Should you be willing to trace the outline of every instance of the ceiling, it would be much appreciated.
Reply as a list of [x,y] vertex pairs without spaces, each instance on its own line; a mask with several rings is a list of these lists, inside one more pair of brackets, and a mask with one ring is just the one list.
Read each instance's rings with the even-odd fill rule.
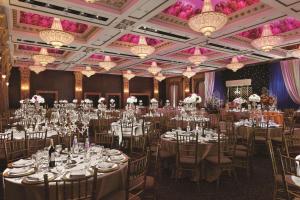
[[[238,55],[240,61],[246,64],[251,64],[289,57],[291,50],[297,48],[300,41],[300,0],[212,0],[216,10],[227,14],[229,18],[227,25],[208,38],[191,30],[187,24],[187,20],[202,8],[202,0],[99,0],[93,4],[80,0],[4,0],[3,4],[7,15],[10,37],[9,43],[14,67],[27,67],[33,63],[31,57],[34,54],[38,53],[41,47],[47,47],[50,54],[56,57],[56,61],[48,65],[47,69],[71,71],[80,71],[86,66],[92,66],[98,73],[121,74],[129,68],[138,76],[152,76],[146,71],[152,61],[156,61],[163,70],[163,74],[169,77],[181,75],[186,68],[190,64],[187,58],[192,54],[196,46],[201,47],[201,52],[208,57],[208,60],[199,66],[192,66],[196,72],[213,70],[224,68],[234,55]],[[54,49],[39,38],[38,31],[51,26],[54,16],[61,18],[64,31],[72,33],[75,37],[75,41],[68,46],[64,46],[60,49]],[[249,42],[260,36],[261,28],[264,23],[271,23],[273,33],[285,37],[282,45],[267,53],[254,49]],[[142,60],[130,52],[130,47],[138,42],[139,35],[146,36],[148,44],[154,46],[156,50],[154,54]],[[98,66],[99,61],[103,61],[104,55],[110,55],[118,65],[107,73]]]

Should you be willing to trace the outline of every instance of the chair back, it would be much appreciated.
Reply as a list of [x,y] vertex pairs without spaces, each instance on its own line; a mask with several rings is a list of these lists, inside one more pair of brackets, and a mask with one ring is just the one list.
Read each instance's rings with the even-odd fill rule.
[[254,140],[255,138],[255,137],[260,136],[265,138],[266,140],[269,139],[269,122],[267,119],[267,122],[258,122],[258,124],[256,124],[254,131]]
[[126,200],[135,199],[137,198],[143,193],[145,189],[146,179],[146,175],[148,168],[148,161],[149,151],[147,151],[147,153],[143,156],[135,160],[129,159],[128,165],[127,178]]
[[294,130],[296,121],[294,117],[284,117],[284,121],[283,128],[285,132],[286,133],[292,135],[294,134]]
[[27,142],[23,139],[19,140],[7,140],[4,142],[5,156],[7,165],[8,164],[12,162],[16,161],[20,159],[28,157],[28,151],[26,143]]
[[133,153],[144,154],[146,149],[146,143],[147,137],[142,135],[136,136],[131,135],[130,140],[130,152],[128,153],[132,154]]
[[300,137],[296,137],[295,135],[283,135],[284,149],[286,153],[286,155],[291,156],[291,157],[296,156],[300,154]]
[[198,164],[200,159],[198,155],[199,151],[198,148],[199,144],[198,140],[199,136],[198,131],[197,133],[193,133],[193,135],[180,135],[177,131],[176,134],[176,139],[177,143],[176,147],[177,153],[177,161],[179,165],[181,160],[185,158],[190,159],[194,161],[193,164],[196,165]]
[[233,160],[235,156],[236,144],[236,139],[235,135],[231,134],[225,135],[220,132],[220,130],[218,130],[218,139],[217,143],[218,147],[218,162],[219,166],[221,164],[221,160],[223,156],[231,157],[232,159]]
[[93,175],[85,177],[79,178],[64,179],[56,180],[49,180],[47,174],[44,175],[44,182],[45,200],[51,200],[49,199],[58,200],[96,200],[97,182],[97,169],[94,169],[94,171]]
[[288,195],[288,199],[293,199],[300,198],[300,193],[299,186],[298,186],[293,182],[293,178],[300,179],[300,159],[296,159],[282,154],[279,149],[279,154],[280,156],[283,173],[282,174],[283,179],[285,188]]
[[27,146],[28,151],[28,155],[34,154],[35,153],[39,150],[44,148],[45,146],[46,148],[47,131],[36,131],[38,132],[26,133],[25,134],[25,138]]
[[274,178],[279,174],[278,171],[276,159],[273,146],[272,142],[273,141],[269,139],[269,140],[266,141],[268,148],[272,164],[273,174]]
[[114,136],[113,134],[103,133],[95,133],[95,144],[99,145],[103,145],[106,148],[113,148]]

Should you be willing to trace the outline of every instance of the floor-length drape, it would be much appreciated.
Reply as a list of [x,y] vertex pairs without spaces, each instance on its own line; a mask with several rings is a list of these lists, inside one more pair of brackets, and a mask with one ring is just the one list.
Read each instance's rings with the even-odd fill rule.
[[295,103],[300,104],[300,71],[299,66],[300,68],[300,63],[299,59],[296,59],[292,60],[280,61],[282,73],[285,85],[289,94],[291,98]]
[[206,72],[205,75],[205,100],[211,99],[211,98],[213,94],[214,87],[215,77],[215,72]]

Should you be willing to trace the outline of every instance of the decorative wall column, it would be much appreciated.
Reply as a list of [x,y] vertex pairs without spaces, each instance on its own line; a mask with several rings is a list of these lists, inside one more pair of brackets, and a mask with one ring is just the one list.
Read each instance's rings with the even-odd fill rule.
[[82,88],[82,80],[83,76],[81,72],[74,72],[75,80],[75,99],[79,100],[79,101],[81,100],[83,95],[82,94],[83,89]]
[[189,97],[190,91],[190,79],[189,79],[186,77],[184,77],[183,80],[183,98],[187,97],[188,95]]
[[7,22],[6,15],[1,12],[2,10],[0,12],[0,44],[1,48],[0,53],[0,71],[1,77],[0,84],[0,113],[7,111],[9,109],[8,90],[9,83],[10,71],[12,66],[11,63],[9,47],[7,41],[9,41],[9,36],[7,26]]
[[154,78],[153,79],[153,97],[159,101],[159,81]]
[[127,105],[126,104],[127,99],[129,96],[129,80],[125,78],[123,78],[123,106]]
[[21,82],[21,89],[20,87],[21,93],[21,99],[31,98],[30,97],[30,71],[28,67],[20,67],[19,70],[20,70]]

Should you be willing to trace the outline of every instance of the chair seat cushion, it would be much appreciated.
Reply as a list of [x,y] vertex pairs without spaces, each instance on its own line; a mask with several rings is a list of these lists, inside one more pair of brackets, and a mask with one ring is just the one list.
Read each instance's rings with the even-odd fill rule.
[[236,145],[236,149],[239,150],[246,150],[249,148],[247,146],[240,144],[238,145]]
[[[218,156],[209,156],[206,158],[206,162],[207,161],[213,164],[218,164]],[[232,163],[232,160],[229,158],[225,156],[222,156],[220,159],[220,163],[223,164],[228,164]]]
[[164,150],[160,150],[159,153],[159,157],[163,159],[169,158],[174,156],[175,155],[169,152]]
[[266,140],[266,138],[262,136],[255,136],[255,141],[260,142],[265,142]]
[[[191,157],[181,156],[179,160],[181,162],[179,163],[188,164],[195,164],[195,157]],[[196,165],[197,164],[201,163],[200,162],[200,157],[199,159],[198,157]]]
[[240,150],[236,150],[235,153],[235,157],[240,158],[247,158],[247,152],[245,151]]
[[272,137],[271,139],[273,142],[282,143],[282,137]]

